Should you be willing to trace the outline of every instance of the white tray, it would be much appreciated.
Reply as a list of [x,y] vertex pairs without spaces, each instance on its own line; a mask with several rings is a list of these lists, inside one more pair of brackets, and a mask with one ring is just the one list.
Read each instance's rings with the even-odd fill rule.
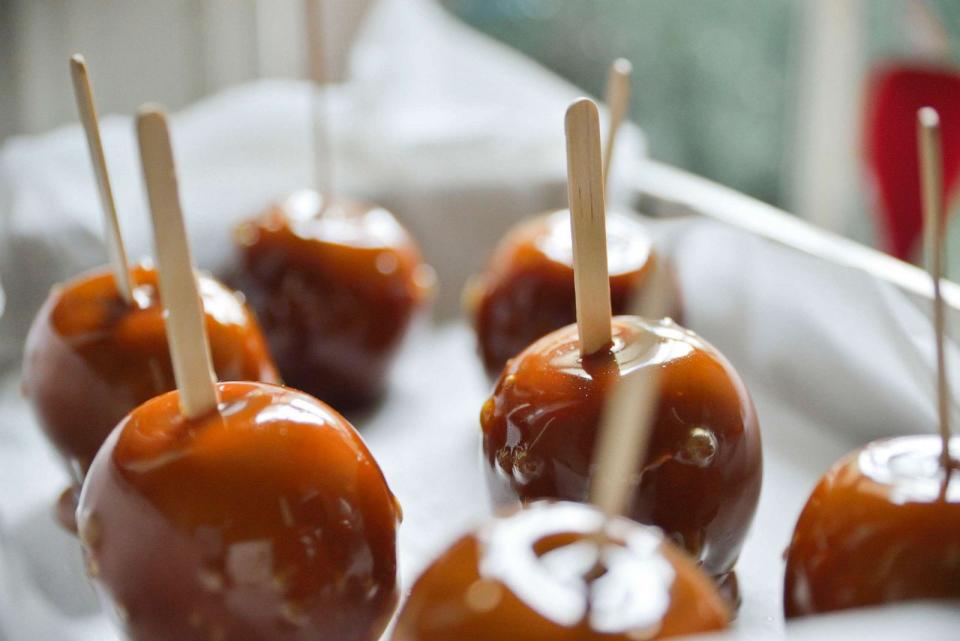
[[[658,173],[643,174],[657,186],[644,192],[657,197],[658,207],[710,214],[749,231],[693,219],[655,224],[655,231],[675,263],[684,297],[686,322],[723,351],[744,377],[757,405],[764,442],[765,472],[760,508],[738,566],[744,601],[730,638],[780,638],[785,630],[781,612],[782,555],[799,511],[817,479],[840,455],[875,437],[933,430],[932,376],[925,280],[919,270],[812,229],[757,202],[661,165]],[[420,326],[400,356],[386,403],[358,424],[405,510],[400,539],[403,582],[406,587],[446,544],[491,513],[480,465],[478,413],[489,389],[474,352],[472,332],[460,322],[434,327]],[[115,638],[84,579],[76,543],[53,523],[51,507],[66,479],[20,397],[16,377],[8,374],[0,386],[0,626],[0,639],[7,641],[88,641]],[[790,628],[791,639],[857,638],[858,632],[878,641],[877,624],[893,636],[910,627],[911,641],[948,638],[942,630],[960,625],[956,607],[926,606],[823,618]]]
[[[491,514],[477,452],[479,444],[478,410],[489,389],[473,353],[473,335],[464,325],[454,324],[428,332],[424,328],[403,352],[387,403],[359,425],[405,511],[399,542],[404,586],[408,586],[430,559],[462,532]],[[3,524],[0,596],[0,620],[9,641],[112,639],[113,631],[100,614],[84,578],[76,544],[54,524],[50,507],[66,480],[19,398],[14,380],[7,380],[0,401],[0,439],[5,449],[0,467],[0,487],[5,488],[5,512],[19,514],[18,519]],[[738,566],[744,600],[735,628],[751,638],[777,638],[784,628],[781,612],[782,553],[798,513],[817,478],[834,460],[857,444],[853,440],[806,417],[767,391],[759,378],[743,372],[758,408],[764,439],[765,475],[759,511]],[[926,622],[931,624],[930,613],[924,612]]]
[[[464,325],[452,325],[430,333],[423,331],[402,355],[389,398],[383,406],[360,425],[362,433],[381,464],[390,485],[404,508],[400,547],[403,581],[406,586],[447,543],[491,513],[479,458],[479,409],[489,389],[473,353],[473,336]],[[47,614],[34,617],[30,602],[41,599],[64,616],[63,623],[82,624],[82,630],[102,627],[104,635],[110,628],[101,621],[82,573],[77,546],[53,521],[51,507],[66,481],[18,395],[13,381],[9,381],[3,399],[0,432],[3,442],[20,441],[18,451],[0,471],[0,487],[24,490],[20,497],[5,497],[5,501],[23,502],[23,519],[4,525],[4,593],[0,599],[7,611],[2,613],[11,640],[87,638],[51,635],[54,620]],[[758,630],[780,630],[781,556],[795,517],[818,475],[853,444],[828,433],[783,405],[749,379],[764,432],[765,476],[760,510],[739,565],[744,600],[737,626]]]

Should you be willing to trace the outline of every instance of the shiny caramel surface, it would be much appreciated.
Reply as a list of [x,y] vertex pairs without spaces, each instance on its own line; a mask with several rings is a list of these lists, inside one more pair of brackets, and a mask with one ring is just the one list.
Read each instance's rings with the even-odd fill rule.
[[[26,343],[23,374],[23,388],[46,435],[68,463],[79,481],[102,443],[120,420],[138,405],[175,387],[155,269],[143,265],[133,268],[134,306],[129,306],[120,298],[112,273],[105,269],[86,274],[53,289],[34,321]],[[218,282],[201,274],[199,281],[215,370],[219,379],[279,382],[279,378],[256,320],[238,297]]]
[[614,344],[610,350],[581,360],[576,326],[569,326],[544,337],[508,363],[480,415],[488,481],[495,502],[502,505],[546,497],[585,502],[602,406],[612,386],[620,377],[645,367],[659,367],[661,390],[646,460],[636,468],[640,477],[628,515],[636,521],[661,527],[668,537],[690,553],[736,599],[732,571],[757,506],[762,474],[760,435],[754,406],[742,381],[724,357],[696,335],[667,320],[650,323],[637,317],[621,316],[613,320]]
[[[960,599],[960,470],[954,470],[947,486],[940,463],[941,441],[938,436],[924,435],[877,441],[844,457],[823,477],[811,495],[799,519],[786,556],[784,606],[787,618],[915,599]],[[951,448],[955,459],[960,453],[960,437],[954,437]]]
[[353,409],[371,404],[384,393],[388,368],[416,310],[431,297],[435,277],[431,268],[425,264],[413,240],[387,209],[355,202],[334,201],[320,214],[321,197],[314,191],[297,192],[237,230],[236,239],[240,253],[239,270],[230,281],[244,292],[256,311],[285,382],[314,395],[340,409]]
[[[537,339],[555,330],[575,322],[575,299],[571,234],[568,210],[561,210],[534,218],[515,227],[501,240],[484,271],[470,282],[465,293],[465,304],[476,331],[479,349],[485,367],[491,378],[498,375],[508,359],[518,354]],[[646,280],[657,258],[649,236],[642,224],[625,214],[610,211],[607,217],[608,263],[610,275],[611,301],[614,314],[627,314],[633,296]]]
[[300,392],[260,383],[220,383],[221,403],[216,411],[201,419],[186,420],[179,413],[177,391],[162,395],[135,409],[110,437],[94,463],[84,484],[77,519],[88,570],[103,600],[131,641],[373,641],[379,637],[397,602],[396,530],[401,514],[378,465],[353,427],[330,407]]
[[602,514],[585,504],[539,502],[509,516],[498,518],[457,541],[425,571],[415,584],[397,619],[392,641],[528,641],[647,640],[721,629],[727,625],[731,612],[707,576],[689,558],[654,530],[620,518],[607,526],[608,539],[598,560],[598,546],[592,536],[603,524]]

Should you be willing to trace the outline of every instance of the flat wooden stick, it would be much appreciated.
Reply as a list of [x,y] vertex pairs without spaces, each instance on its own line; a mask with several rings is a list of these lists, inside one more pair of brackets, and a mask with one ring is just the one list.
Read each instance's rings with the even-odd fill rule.
[[[624,377],[616,386],[604,407],[594,461],[595,473],[590,485],[590,500],[609,518],[625,514],[634,488],[634,480],[638,464],[645,460],[656,406],[659,377],[658,368],[650,366]],[[642,295],[634,299],[632,307],[638,316],[651,319],[661,318],[670,304],[666,282],[666,270],[658,265],[654,265]]]
[[571,218],[577,322],[579,331],[581,356],[588,356],[608,347],[611,343],[611,306],[607,259],[604,202],[598,109],[594,102],[584,98],[573,103],[567,110],[565,120],[568,175],[568,196]]
[[128,259],[122,238],[99,129],[98,118],[88,71],[84,57],[78,53],[70,58],[70,68],[74,91],[81,122],[85,132],[88,148],[96,179],[104,219],[108,253],[119,294],[128,305],[133,303],[132,284]]
[[331,76],[330,65],[325,47],[324,28],[324,11],[321,3],[326,0],[304,0],[305,20],[307,44],[308,68],[311,96],[311,120],[313,140],[314,182],[314,189],[321,194],[321,212],[334,200],[334,163],[328,99],[328,84]]
[[943,214],[942,149],[939,116],[935,110],[925,106],[917,113],[917,131],[925,225],[925,242],[928,260],[928,270],[933,284],[934,296],[934,325],[937,360],[937,393],[940,435],[942,439],[941,459],[948,480],[953,467],[950,451],[950,391],[948,382],[945,349],[945,310],[941,289],[943,273],[944,243]]
[[610,115],[603,160],[603,177],[605,190],[607,186],[616,138],[621,124],[628,110],[630,101],[630,84],[632,72],[632,64],[624,58],[619,58],[611,64],[608,76],[605,99]]
[[665,318],[673,306],[673,290],[670,286],[670,268],[664,265],[662,260],[658,260],[651,265],[649,274],[642,288],[634,296],[630,302],[629,313],[652,321]]
[[656,409],[659,376],[656,366],[649,366],[625,376],[615,387],[605,406],[594,461],[595,472],[590,487],[590,500],[608,519],[625,514],[632,494],[638,465],[646,459],[652,420]]
[[325,0],[304,0],[304,13],[306,34],[307,56],[307,68],[310,81],[316,85],[323,86],[330,81],[328,58],[325,46],[325,39],[323,35],[324,27],[324,8],[321,3]]
[[137,125],[141,157],[152,217],[161,296],[167,313],[165,319],[168,339],[183,416],[196,419],[214,410],[219,402],[206,330],[202,303],[198,290],[194,265],[185,229],[178,190],[178,186],[166,115],[160,107],[145,106],[138,112]]

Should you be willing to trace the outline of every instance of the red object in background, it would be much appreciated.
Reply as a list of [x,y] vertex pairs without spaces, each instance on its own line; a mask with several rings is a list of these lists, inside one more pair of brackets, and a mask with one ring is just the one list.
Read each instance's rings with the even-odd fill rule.
[[867,95],[865,129],[866,161],[875,183],[879,201],[878,216],[885,248],[899,258],[908,260],[915,249],[922,232],[923,220],[919,176],[919,165],[916,137],[916,113],[922,106],[934,107],[940,113],[944,158],[944,174],[945,202],[949,203],[960,183],[960,74],[950,69],[915,66],[886,66],[875,71],[870,79]]

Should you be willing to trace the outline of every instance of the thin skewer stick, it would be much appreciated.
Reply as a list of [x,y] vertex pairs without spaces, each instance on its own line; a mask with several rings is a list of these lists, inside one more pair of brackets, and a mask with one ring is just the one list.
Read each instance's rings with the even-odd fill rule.
[[187,418],[198,418],[214,410],[219,402],[201,299],[199,295],[194,264],[185,230],[166,115],[160,107],[144,106],[138,113],[137,126],[141,157],[152,217],[161,296],[166,310],[165,322],[182,414]]
[[334,159],[330,122],[328,91],[327,85],[330,80],[330,67],[325,44],[324,30],[325,26],[324,11],[321,3],[325,0],[304,0],[305,20],[307,43],[307,64],[310,83],[311,119],[313,141],[314,189],[321,194],[321,212],[333,201],[335,188]]
[[646,367],[624,377],[615,387],[604,409],[595,458],[595,473],[590,486],[590,501],[609,519],[625,514],[632,494],[638,461],[645,461],[649,439],[650,424],[655,410],[658,377],[656,367]]
[[950,428],[949,424],[950,396],[947,374],[945,348],[945,310],[941,289],[941,282],[943,275],[944,233],[942,220],[943,214],[942,151],[939,115],[935,110],[925,106],[917,112],[917,131],[925,225],[925,242],[928,259],[928,270],[932,281],[934,293],[934,325],[937,361],[937,393],[940,435],[942,439],[941,461],[948,481],[953,467],[950,451]]
[[[597,449],[593,459],[595,472],[590,487],[590,499],[609,519],[626,513],[633,490],[638,461],[645,461],[659,387],[659,370],[652,365],[625,376],[618,384],[605,405],[599,432]],[[646,288],[633,304],[633,314],[645,318],[662,318],[669,305],[669,289],[666,285],[666,272],[662,266],[653,266]]]
[[604,188],[607,188],[617,133],[628,110],[630,99],[630,83],[632,71],[632,64],[624,58],[619,58],[612,63],[609,71],[605,99],[610,115],[603,160],[603,172]]
[[[624,376],[615,386],[604,407],[593,465],[595,471],[589,487],[589,500],[602,512],[604,519],[592,537],[598,553],[595,562],[585,578],[591,585],[587,613],[591,611],[594,595],[594,580],[605,573],[605,547],[609,540],[608,524],[616,517],[626,514],[636,485],[640,480],[636,474],[637,464],[646,460],[659,394],[660,370],[654,366],[649,366]],[[634,309],[642,318],[659,318],[667,308],[669,302],[663,269],[654,265],[646,292],[634,302]],[[651,340],[657,341],[656,336],[650,335]]]
[[584,98],[573,103],[567,110],[565,120],[568,174],[568,196],[571,219],[577,324],[579,331],[581,356],[588,356],[608,347],[611,343],[611,305],[607,259],[604,200],[600,146],[599,117],[597,106],[593,101]]
[[108,253],[119,294],[128,305],[133,304],[132,283],[128,259],[122,238],[99,128],[98,117],[88,70],[83,55],[75,54],[70,59],[70,68],[76,101],[80,117],[85,133],[92,165],[94,169],[104,219]]

